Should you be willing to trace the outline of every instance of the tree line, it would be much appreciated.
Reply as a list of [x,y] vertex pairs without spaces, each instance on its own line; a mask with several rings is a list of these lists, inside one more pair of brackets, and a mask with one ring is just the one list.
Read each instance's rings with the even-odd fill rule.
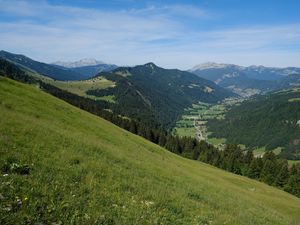
[[270,151],[265,153],[262,158],[256,158],[251,150],[246,151],[242,151],[238,145],[232,144],[227,144],[224,150],[220,150],[204,141],[199,141],[195,138],[189,137],[181,137],[173,135],[156,124],[146,124],[138,120],[121,116],[121,114],[107,110],[106,109],[109,103],[97,100],[97,101],[79,96],[60,89],[52,85],[43,82],[30,76],[15,66],[4,60],[0,60],[0,75],[8,77],[22,82],[38,84],[42,90],[67,102],[77,107],[101,117],[132,133],[143,137],[154,143],[159,145],[172,152],[187,158],[204,162],[227,171],[261,181],[280,188],[290,193],[300,197],[300,164],[295,164],[289,168],[287,160],[278,158],[274,153]]

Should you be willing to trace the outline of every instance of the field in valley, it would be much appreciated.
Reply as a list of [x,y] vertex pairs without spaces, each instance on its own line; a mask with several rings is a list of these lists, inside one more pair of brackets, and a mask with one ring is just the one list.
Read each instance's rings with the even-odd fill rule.
[[209,119],[220,119],[218,120],[224,119],[224,115],[227,110],[233,105],[237,104],[242,100],[235,98],[229,98],[217,104],[211,104],[200,102],[198,104],[194,104],[191,108],[186,109],[184,114],[181,119],[177,121],[176,126],[173,130],[174,134],[176,134],[180,136],[184,136],[195,137],[198,129],[202,132],[203,139],[216,146],[217,147],[222,147],[227,140],[223,138],[214,138],[207,130],[206,124]]

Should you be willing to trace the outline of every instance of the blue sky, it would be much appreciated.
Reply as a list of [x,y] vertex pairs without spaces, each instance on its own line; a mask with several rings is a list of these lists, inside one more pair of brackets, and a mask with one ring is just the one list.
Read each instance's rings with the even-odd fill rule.
[[281,67],[286,66],[300,66],[300,1],[283,0],[279,1],[254,0],[250,1],[232,0],[193,0],[187,1],[169,0],[153,1],[131,0],[78,0],[66,1],[58,0],[40,1],[34,0],[28,1],[0,0],[0,49],[23,54],[40,61],[51,62],[59,60],[66,61],[71,61],[83,58],[95,58],[110,63],[121,65],[130,65],[143,64],[151,61],[163,67],[172,68],[188,69],[197,64],[210,61],[243,65],[260,65]]

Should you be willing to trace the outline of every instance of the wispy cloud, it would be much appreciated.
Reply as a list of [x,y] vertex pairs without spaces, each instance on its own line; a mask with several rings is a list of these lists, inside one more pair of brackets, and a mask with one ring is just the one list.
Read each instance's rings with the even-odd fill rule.
[[[237,59],[232,63],[244,63],[243,59],[248,59],[250,63],[259,58],[264,60],[259,64],[268,64],[267,58],[261,57],[272,53],[272,61],[280,62],[281,57],[288,55],[287,48],[292,52],[288,58],[299,57],[300,35],[300,24],[289,24],[277,26],[273,25],[265,26],[235,27],[214,30],[202,28],[194,29],[181,20],[182,17],[198,21],[209,20],[213,14],[207,10],[189,5],[153,5],[142,8],[121,10],[108,10],[83,8],[59,5],[52,5],[45,1],[30,1],[0,0],[0,12],[3,19],[0,23],[0,48],[11,51],[25,54],[42,61],[71,60],[86,57],[93,57],[110,62],[120,64],[138,64],[153,60],[162,66],[187,68],[203,61],[212,60],[227,62]],[[290,62],[296,62],[293,58]]]

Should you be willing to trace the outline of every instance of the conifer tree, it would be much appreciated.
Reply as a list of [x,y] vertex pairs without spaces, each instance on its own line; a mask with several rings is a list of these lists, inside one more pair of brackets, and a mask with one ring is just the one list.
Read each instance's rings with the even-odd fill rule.
[[279,173],[277,175],[275,182],[276,186],[278,186],[282,187],[287,183],[289,176],[288,166],[288,162],[285,160],[283,161],[278,165],[280,166]]
[[273,160],[268,159],[264,161],[264,165],[261,172],[260,176],[260,180],[270,185],[274,184],[276,175],[276,166]]
[[257,179],[260,177],[261,169],[261,167],[259,161],[261,159],[253,158],[249,166],[248,172],[247,173],[248,177],[252,178]]

